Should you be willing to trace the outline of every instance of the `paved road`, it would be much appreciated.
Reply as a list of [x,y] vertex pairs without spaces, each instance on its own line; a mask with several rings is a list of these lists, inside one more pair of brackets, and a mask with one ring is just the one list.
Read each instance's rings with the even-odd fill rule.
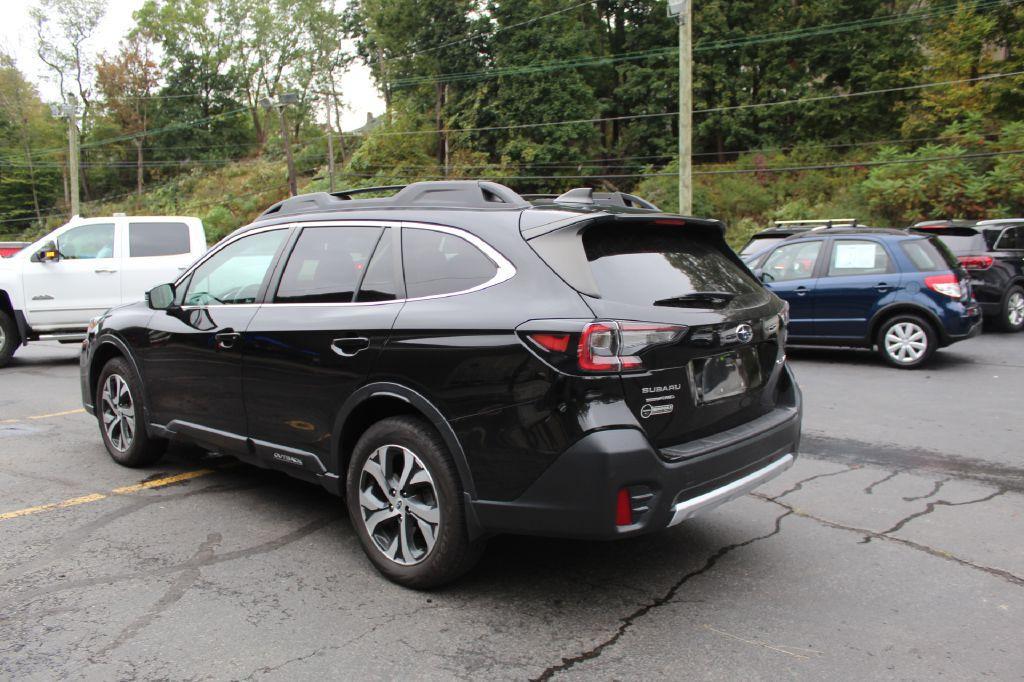
[[793,470],[756,493],[662,534],[610,544],[507,537],[492,540],[479,568],[455,587],[429,594],[405,591],[380,579],[365,560],[339,501],[314,487],[231,461],[177,450],[152,471],[133,471],[114,466],[103,450],[94,421],[79,412],[75,347],[39,345],[23,350],[0,380],[0,679],[300,679],[312,677],[582,679],[975,678],[1020,679],[1024,665],[1024,462],[1020,410],[1024,372],[1024,336],[987,335],[941,352],[932,368],[911,373],[888,369],[864,353],[793,349],[791,356],[807,402],[805,452]]

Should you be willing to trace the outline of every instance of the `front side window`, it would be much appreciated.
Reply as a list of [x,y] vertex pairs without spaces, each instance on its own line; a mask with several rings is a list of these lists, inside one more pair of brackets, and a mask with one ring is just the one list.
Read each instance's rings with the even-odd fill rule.
[[827,276],[848,276],[878,274],[884,274],[890,270],[890,259],[883,246],[877,242],[862,240],[838,240],[834,242]]
[[466,291],[489,281],[497,274],[497,267],[494,262],[466,240],[458,236],[433,230],[417,229],[406,229],[403,233],[403,259],[408,298],[413,298]]
[[805,279],[812,277],[822,244],[820,240],[786,245],[775,250],[768,258],[761,271],[767,275],[766,281],[783,281]]
[[262,284],[278,250],[287,236],[287,230],[280,229],[243,237],[221,249],[197,267],[192,276],[184,300],[184,305],[223,305],[251,303],[255,302]]
[[150,222],[136,223],[129,223],[129,257],[134,258],[188,254],[190,250],[189,230],[187,224],[178,222]]
[[112,258],[114,254],[115,224],[101,223],[103,224],[92,224],[75,227],[62,234],[57,240],[57,246],[61,259],[97,259]]
[[281,303],[348,303],[354,300],[356,290],[365,272],[371,256],[382,234],[382,227],[368,227],[331,226],[327,227],[310,227],[303,230],[292,252],[282,276],[274,302]]

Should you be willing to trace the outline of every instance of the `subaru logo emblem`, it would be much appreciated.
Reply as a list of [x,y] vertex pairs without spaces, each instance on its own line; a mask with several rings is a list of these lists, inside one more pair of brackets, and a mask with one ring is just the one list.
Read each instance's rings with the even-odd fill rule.
[[750,324],[742,324],[737,327],[735,332],[737,340],[741,343],[749,343],[753,338],[753,330]]

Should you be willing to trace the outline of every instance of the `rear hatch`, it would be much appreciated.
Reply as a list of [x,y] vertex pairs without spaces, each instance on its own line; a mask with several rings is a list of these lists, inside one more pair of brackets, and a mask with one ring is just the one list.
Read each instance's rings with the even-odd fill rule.
[[608,368],[619,373],[628,405],[653,443],[659,447],[677,445],[749,422],[776,408],[784,338],[783,303],[755,278],[725,242],[721,225],[715,221],[613,214],[527,238],[532,247],[564,279],[579,292],[599,323],[612,328],[605,342],[585,330],[576,344],[579,349],[578,367],[590,366],[583,356],[592,336],[599,339],[595,356],[610,344],[623,361]]

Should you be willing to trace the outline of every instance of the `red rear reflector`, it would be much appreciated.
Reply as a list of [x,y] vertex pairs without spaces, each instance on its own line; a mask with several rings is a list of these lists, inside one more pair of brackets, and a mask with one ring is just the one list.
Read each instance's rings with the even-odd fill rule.
[[632,515],[631,500],[629,493],[628,488],[621,488],[618,493],[616,507],[616,526],[625,526],[632,525],[633,521]]
[[548,351],[565,353],[568,349],[569,339],[569,334],[534,333],[529,335],[532,340],[540,346]]
[[973,270],[986,270],[990,268],[994,262],[992,257],[982,255],[984,256],[963,256],[959,257],[959,261],[966,269]]

